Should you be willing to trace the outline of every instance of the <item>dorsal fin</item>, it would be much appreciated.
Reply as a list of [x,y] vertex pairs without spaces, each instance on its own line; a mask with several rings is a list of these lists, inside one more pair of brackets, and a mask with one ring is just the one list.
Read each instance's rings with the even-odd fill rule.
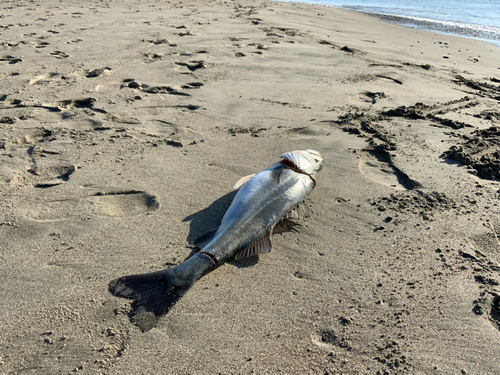
[[233,189],[237,190],[238,189],[239,189],[247,182],[253,177],[256,175],[254,174],[253,174],[243,177],[239,180],[237,182],[234,186]]
[[272,249],[271,239],[272,229],[263,236],[247,246],[237,253],[235,257],[236,260],[251,257],[259,254],[270,253]]

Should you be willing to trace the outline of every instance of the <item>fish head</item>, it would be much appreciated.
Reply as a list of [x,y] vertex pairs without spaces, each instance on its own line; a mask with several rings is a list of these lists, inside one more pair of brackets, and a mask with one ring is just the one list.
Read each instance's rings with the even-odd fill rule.
[[317,173],[322,170],[323,164],[323,159],[321,155],[318,151],[307,149],[309,150],[298,150],[285,153],[279,156],[283,158],[282,163],[289,166],[293,169],[295,169],[299,172],[310,175],[314,180]]

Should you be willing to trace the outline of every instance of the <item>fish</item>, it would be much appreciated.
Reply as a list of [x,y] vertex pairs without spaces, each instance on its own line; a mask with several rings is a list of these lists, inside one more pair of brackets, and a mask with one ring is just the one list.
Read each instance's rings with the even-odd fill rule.
[[113,295],[134,300],[130,318],[143,332],[155,327],[160,317],[166,314],[175,304],[192,286],[198,279],[230,260],[236,260],[272,252],[271,236],[276,224],[285,219],[297,219],[304,220],[312,214],[308,201],[308,197],[315,187],[319,173],[323,166],[323,159],[320,152],[308,149],[287,152],[279,156],[282,159],[257,174],[244,177],[237,182],[234,188],[238,190],[231,204],[224,215],[218,228],[197,238],[192,244],[200,250],[175,267],[151,273],[124,276],[109,282],[109,290]]

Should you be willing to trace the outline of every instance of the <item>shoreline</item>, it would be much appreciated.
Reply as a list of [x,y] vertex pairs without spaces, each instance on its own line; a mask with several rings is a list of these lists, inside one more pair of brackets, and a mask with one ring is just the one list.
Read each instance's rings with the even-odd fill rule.
[[[200,373],[436,373],[499,373],[500,343],[500,77],[499,50],[484,42],[399,26],[353,11],[307,4],[246,0],[235,2],[200,1],[160,3],[153,1],[92,1],[83,8],[79,2],[48,0],[38,4],[11,1],[1,5],[0,77],[0,266],[0,373]],[[188,242],[217,227],[234,194],[235,182],[278,161],[281,153],[303,149],[318,150],[326,160],[312,195],[313,220],[282,223],[272,237],[272,253],[227,263],[200,279],[155,327],[144,334],[130,319],[131,301],[113,296],[108,290],[109,281],[127,275],[152,272],[177,265],[193,252]]]
[[451,21],[444,21],[429,19],[421,19],[414,17],[393,15],[376,13],[361,12],[378,18],[388,22],[411,28],[416,28],[425,31],[435,32],[446,35],[462,37],[476,40],[488,43],[500,48],[500,29],[499,27],[497,33],[485,31],[486,30],[474,30],[469,26],[480,26],[482,25],[467,24]]
[[[448,20],[444,20],[414,16],[375,12],[366,11],[355,7],[346,7],[324,4],[316,4],[304,2],[304,4],[323,6],[352,11],[357,12],[378,18],[387,22],[410,28],[416,28],[420,30],[434,32],[445,35],[456,36],[472,39],[489,43],[500,48],[500,27],[484,25]],[[290,2],[285,0],[285,2]]]

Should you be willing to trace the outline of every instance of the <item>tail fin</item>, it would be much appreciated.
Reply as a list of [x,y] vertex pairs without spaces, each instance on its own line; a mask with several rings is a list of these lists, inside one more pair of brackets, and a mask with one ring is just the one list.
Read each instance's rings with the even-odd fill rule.
[[144,332],[149,330],[155,327],[159,318],[168,312],[179,299],[185,294],[192,284],[179,286],[169,283],[167,275],[169,270],[164,270],[153,273],[125,276],[109,282],[109,291],[116,296],[125,298],[134,299],[133,307],[130,317],[131,321],[137,325]]

